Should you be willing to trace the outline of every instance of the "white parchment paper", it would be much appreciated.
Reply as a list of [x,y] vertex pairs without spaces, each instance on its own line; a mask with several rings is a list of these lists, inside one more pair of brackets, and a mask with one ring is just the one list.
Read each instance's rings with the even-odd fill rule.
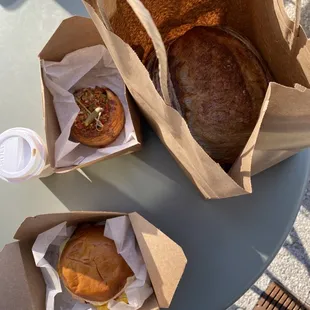
[[[42,60],[41,65],[45,84],[53,96],[53,101],[61,132],[55,144],[55,163],[56,167],[65,167],[87,163],[132,146],[138,144],[125,93],[126,89],[123,81],[107,49],[102,44],[78,50],[68,54],[60,62],[46,61]],[[84,87],[96,87],[94,86],[106,87],[112,90],[119,98],[124,107],[125,115],[125,126],[119,137],[111,144],[104,148],[99,149],[88,147],[82,144],[74,142],[69,140],[71,128],[79,111],[79,108],[74,99],[73,92]]]
[[[66,221],[38,235],[32,249],[33,256],[37,267],[40,267],[46,284],[46,310],[95,310],[96,308],[88,304],[83,304],[72,298],[70,293],[64,288],[57,272],[57,266],[59,258],[60,246],[73,234],[75,227],[66,227]],[[136,241],[135,236],[128,217],[127,216],[115,217],[117,218],[108,219],[105,223],[105,228],[104,235],[114,241],[118,252],[123,257],[134,273],[136,279],[125,290],[129,304],[122,302],[109,301],[108,306],[109,310],[136,310],[140,308],[144,302],[153,292],[148,275],[147,270],[140,251]]]
[[137,245],[135,237],[129,218],[125,215],[120,217],[113,218],[106,221],[104,235],[115,242],[118,253],[122,256],[135,274],[136,280],[125,289],[126,294],[128,299],[129,305],[121,302],[117,303],[113,301],[109,301],[108,308],[111,310],[135,310],[140,308],[148,297],[152,294],[153,290],[150,285],[147,270],[140,251]]

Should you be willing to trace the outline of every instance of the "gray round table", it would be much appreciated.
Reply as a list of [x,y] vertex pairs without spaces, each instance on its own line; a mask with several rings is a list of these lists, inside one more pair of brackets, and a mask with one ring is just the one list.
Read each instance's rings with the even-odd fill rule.
[[[48,178],[15,185],[1,182],[0,187],[1,207],[2,211],[0,219],[0,247],[11,241],[16,229],[25,217],[43,213],[60,212],[75,210],[137,211],[182,246],[188,258],[188,264],[170,309],[177,310],[224,310],[241,296],[257,279],[267,267],[281,247],[291,228],[298,212],[309,170],[310,152],[306,150],[253,178],[254,194],[235,198],[216,201],[205,201],[184,174],[152,131],[145,125],[144,136],[144,147],[141,152],[97,164],[84,170],[89,180],[76,171],[63,175],[54,175]],[[83,5],[77,0],[28,0],[22,1],[0,0],[0,68],[1,109],[0,122],[0,131],[16,126],[29,127],[44,136],[41,103],[41,95],[39,65],[37,55],[62,20],[72,15],[87,15]]]

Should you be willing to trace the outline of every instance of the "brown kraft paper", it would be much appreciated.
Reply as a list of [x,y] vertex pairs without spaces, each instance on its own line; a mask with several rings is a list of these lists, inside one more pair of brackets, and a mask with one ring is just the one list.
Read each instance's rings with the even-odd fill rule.
[[[80,223],[100,222],[107,219],[125,215],[125,213],[121,213],[100,211],[73,211],[64,213],[44,214],[26,218],[17,230],[14,237],[15,242],[5,245],[4,249],[0,252],[0,268],[2,279],[0,283],[0,291],[2,294],[0,301],[0,309],[46,310],[46,285],[40,268],[36,267],[32,251],[33,244],[38,235],[55,226],[66,221],[68,226],[76,225]],[[187,264],[187,259],[181,247],[166,235],[136,212],[128,214],[132,226],[142,255],[148,270],[154,291],[154,294],[147,299],[140,310],[157,310],[169,307]]]
[[[80,49],[102,44],[102,40],[93,22],[88,18],[77,16],[63,20],[52,36],[41,51],[39,55],[40,60],[60,62],[66,55]],[[52,169],[56,173],[63,173],[85,167],[98,162],[137,151],[141,149],[142,140],[140,126],[140,118],[136,107],[133,103],[133,100],[127,90],[127,100],[129,107],[131,117],[137,137],[137,143],[126,148],[86,163],[61,167],[56,167],[55,156],[55,144],[61,132],[53,101],[53,96],[45,84],[43,77],[43,71],[41,70],[42,104],[48,155],[48,160]]]
[[[155,1],[149,0],[109,0],[105,1],[85,0],[84,3],[129,90],[140,108],[161,140],[205,198],[223,198],[252,193],[251,176],[276,164],[310,145],[310,60],[310,43],[300,25],[300,0],[297,1],[296,22],[292,22],[287,16],[284,9],[283,0],[159,0]],[[270,83],[263,103],[258,121],[243,151],[228,173],[209,157],[192,137],[185,121],[169,104],[169,95],[167,89],[167,57],[163,42],[183,34],[187,30],[198,25],[210,26],[224,25],[232,28],[251,40],[265,60],[277,82]],[[160,68],[160,82],[163,98],[157,92],[144,65],[139,58],[144,59],[154,45]]]

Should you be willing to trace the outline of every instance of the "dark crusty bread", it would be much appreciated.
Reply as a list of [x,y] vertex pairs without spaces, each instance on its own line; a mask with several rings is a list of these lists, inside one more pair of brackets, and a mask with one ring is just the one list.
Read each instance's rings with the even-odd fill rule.
[[177,39],[167,44],[169,70],[172,83],[176,97],[172,99],[174,107],[180,112],[186,121],[193,136],[196,140],[213,159],[224,167],[231,165],[241,153],[257,121],[261,107],[269,82],[269,75],[258,54],[250,43],[245,39],[231,30],[214,27],[195,27]]

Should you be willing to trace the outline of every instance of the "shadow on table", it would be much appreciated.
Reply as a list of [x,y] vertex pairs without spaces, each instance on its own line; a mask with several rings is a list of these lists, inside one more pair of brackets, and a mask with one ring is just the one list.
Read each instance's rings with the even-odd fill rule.
[[[147,217],[148,210],[152,211],[152,218],[164,225],[169,222],[172,215],[178,213],[179,207],[177,202],[181,201],[189,206],[193,204],[197,207],[208,204],[190,181],[164,146],[159,141],[155,134],[148,126],[144,124],[144,133],[143,150],[129,155],[111,159],[90,166],[82,170],[86,176],[77,171],[61,174],[55,174],[47,178],[40,179],[59,200],[70,210],[91,210],[95,211],[104,210],[127,212],[136,211]],[[185,226],[188,220],[182,213],[182,222]],[[167,210],[170,213],[163,217]]]
[[121,212],[130,209],[139,212],[142,208],[138,203],[112,185],[94,175],[87,173],[88,179],[79,172],[78,171],[74,171],[64,174],[55,174],[50,177],[40,179],[59,200],[71,211],[113,211],[113,210]]
[[[303,243],[300,238],[298,233],[294,227],[293,227],[288,237],[283,246],[298,262],[304,266],[307,272],[310,277],[310,259],[309,254]],[[310,212],[310,201],[306,196],[301,207],[300,212],[305,216],[309,218]],[[282,281],[269,270],[267,269],[263,274],[268,277],[270,281],[281,283]],[[249,289],[256,294],[258,299],[264,292],[255,284]],[[226,310],[241,310],[243,309],[235,305],[233,305]],[[308,185],[308,189],[310,185],[310,181]],[[283,283],[284,286],[288,283]],[[310,297],[310,291],[309,294]]]
[[310,259],[309,254],[305,248],[295,228],[293,228],[290,234],[291,242],[286,241],[284,245],[283,246],[297,261],[303,265],[307,271],[307,272],[310,277]]
[[191,187],[195,194],[202,196],[197,189],[185,174],[171,154],[168,152],[166,147],[161,143],[154,143],[154,140],[158,141],[157,135],[155,133],[146,122],[143,118],[142,122],[143,138],[143,152],[138,152],[132,155],[135,157],[162,174],[171,180],[177,183],[181,186],[187,187]]
[[83,4],[81,0],[53,0],[55,1],[67,11],[73,15],[77,15],[82,16],[89,17],[84,5]]
[[0,6],[4,7],[4,9],[8,10],[12,11],[10,10],[15,10],[22,6],[25,2],[27,0],[0,0]]
[[[114,158],[83,169],[91,181],[76,171],[60,175],[55,175],[41,180],[69,210],[93,210],[122,211],[126,212],[137,211],[181,246],[186,254],[188,262],[183,278],[176,293],[171,309],[191,309],[193,299],[198,304],[203,304],[208,300],[219,300],[223,309],[238,298],[248,287],[248,279],[256,280],[255,276],[271,259],[285,232],[284,228],[292,225],[297,211],[296,200],[300,193],[300,188],[305,181],[301,178],[292,184],[290,190],[294,195],[282,195],[288,185],[284,181],[288,175],[304,175],[305,166],[300,164],[309,153],[304,152],[254,177],[253,182],[254,194],[223,200],[205,201],[152,131],[144,127],[144,146],[142,151],[119,158]],[[264,237],[261,232],[268,231],[272,226],[272,233]],[[225,282],[220,278],[218,274],[225,275]],[[272,200],[272,210],[267,202]],[[223,300],[223,292],[229,295]],[[191,290],[198,285],[200,290]],[[239,280],[238,275],[242,275]]]

